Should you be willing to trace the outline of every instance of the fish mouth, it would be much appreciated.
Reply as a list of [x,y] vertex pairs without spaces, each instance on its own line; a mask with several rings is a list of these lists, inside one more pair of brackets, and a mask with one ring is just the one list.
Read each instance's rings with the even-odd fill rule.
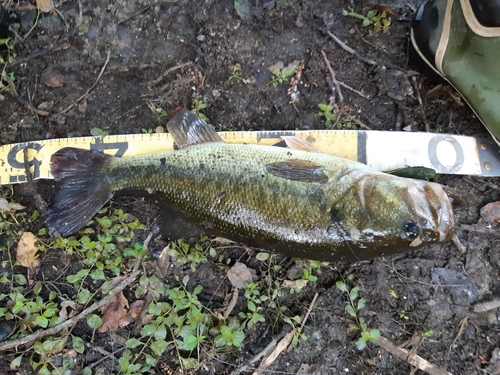
[[418,192],[412,192],[411,196],[414,203],[415,210],[415,214],[420,218],[422,223],[426,223],[422,227],[421,240],[425,242],[434,242],[436,241],[443,242],[451,240],[454,233],[454,218],[450,200],[440,184],[429,182],[423,186],[423,190],[417,188]]

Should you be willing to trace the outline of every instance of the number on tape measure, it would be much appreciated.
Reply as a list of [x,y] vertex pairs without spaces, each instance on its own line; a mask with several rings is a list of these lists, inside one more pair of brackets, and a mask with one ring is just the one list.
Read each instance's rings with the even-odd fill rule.
[[[40,177],[40,169],[41,161],[34,156],[27,160],[27,165],[25,165],[24,156],[24,150],[28,149],[29,154],[31,154],[30,150],[34,150],[37,154],[42,149],[43,145],[39,143],[33,142],[27,142],[29,143],[15,145],[9,152],[7,158],[8,163],[12,168],[24,170],[33,168],[33,178],[35,179]],[[22,174],[9,175],[9,183],[14,183],[23,182],[27,179],[24,173]],[[17,159],[21,157],[21,161]]]
[[[464,164],[465,159],[464,156],[464,152],[460,143],[453,137],[445,135],[436,135],[430,139],[428,146],[428,157],[433,166],[438,172],[445,173],[456,172],[460,170]],[[450,152],[451,150],[449,146],[454,149],[454,156]],[[440,154],[438,151],[438,146],[441,150]],[[454,162],[450,162],[454,158]]]

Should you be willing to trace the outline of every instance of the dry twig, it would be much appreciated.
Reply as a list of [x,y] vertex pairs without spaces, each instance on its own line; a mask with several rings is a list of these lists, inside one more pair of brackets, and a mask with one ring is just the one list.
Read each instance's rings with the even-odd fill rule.
[[332,33],[329,31],[325,32],[343,49],[347,52],[353,55],[360,60],[370,65],[377,65],[379,64],[375,61],[362,56],[353,49],[345,44],[337,37]]
[[463,245],[460,240],[456,234],[454,234],[452,238],[453,243],[454,243],[462,254],[464,254],[468,251],[467,250],[466,246]]
[[422,371],[426,372],[431,375],[453,375],[444,369],[440,368],[429,362],[423,358],[414,353],[411,353],[407,350],[394,345],[387,339],[381,336],[375,341],[376,345],[386,350],[390,353],[402,360],[407,362],[412,365],[419,368]]
[[500,307],[500,298],[496,298],[491,301],[487,301],[475,304],[473,310],[474,313],[480,313],[489,311]]
[[103,74],[110,59],[110,53],[108,50],[106,60],[97,78],[91,87],[81,96],[73,102],[70,106],[63,110],[57,113],[56,115],[59,115],[64,114],[70,111],[74,106],[87,97],[97,84],[101,78]]
[[326,65],[329,71],[336,93],[338,97],[338,104],[341,104],[343,101],[343,95],[342,95],[339,83],[336,79],[335,73],[331,66],[330,62],[327,57],[326,54],[322,48],[321,52]]
[[421,114],[424,120],[426,133],[430,131],[430,127],[425,114],[423,103],[418,85],[418,83],[415,76],[413,76],[412,79],[413,84],[417,93],[417,97],[419,104]]
[[343,87],[351,91],[368,100],[370,100],[370,97],[355,89],[349,86],[343,82],[342,81],[338,81],[338,84]]
[[41,116],[50,116],[50,113],[46,111],[40,110],[34,107],[28,102],[19,96],[14,84],[10,79],[7,79],[9,87],[10,93],[23,105],[31,111]]
[[450,346],[448,353],[448,356],[451,352],[451,351],[455,345],[455,344],[458,339],[462,334],[468,321],[469,317],[468,313],[462,320],[460,324],[459,332],[458,333]]
[[157,84],[169,75],[170,73],[174,71],[193,64],[191,63],[193,62],[188,62],[183,64],[177,65],[168,69],[164,72],[157,78],[151,82],[152,85],[156,85]]
[[[254,371],[252,375],[259,375],[276,360],[277,357],[290,345],[295,334],[296,333],[292,330],[283,337],[277,344],[272,351],[267,354],[262,361],[256,371]],[[302,319],[300,331],[303,329],[304,325],[308,318],[317,299],[319,294],[316,292],[306,313],[303,319]]]

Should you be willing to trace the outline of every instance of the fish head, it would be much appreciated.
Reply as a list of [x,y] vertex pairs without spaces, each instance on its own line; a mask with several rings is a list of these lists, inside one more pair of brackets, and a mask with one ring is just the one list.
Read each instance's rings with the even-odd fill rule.
[[352,206],[358,206],[355,210],[351,210],[350,220],[343,220],[343,225],[350,228],[354,227],[360,232],[359,241],[364,242],[363,247],[377,249],[374,253],[360,254],[364,258],[369,258],[383,254],[387,255],[407,251],[431,243],[450,241],[454,233],[454,224],[453,213],[450,200],[440,184],[435,183],[398,177],[385,174],[368,174],[361,176],[356,176],[352,196]]

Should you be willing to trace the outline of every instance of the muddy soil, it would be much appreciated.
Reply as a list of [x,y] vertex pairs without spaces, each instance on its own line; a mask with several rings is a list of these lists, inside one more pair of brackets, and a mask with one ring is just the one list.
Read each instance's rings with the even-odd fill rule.
[[[20,99],[9,93],[0,104],[0,144],[55,138],[89,136],[93,127],[114,134],[140,133],[164,124],[166,119],[150,108],[162,109],[168,114],[179,107],[193,108],[197,99],[208,105],[202,111],[217,130],[325,129],[325,120],[317,117],[319,103],[332,103],[336,97],[322,53],[326,54],[337,79],[363,94],[342,88],[344,100],[338,107],[339,115],[334,127],[358,129],[424,131],[427,125],[432,132],[483,136],[486,132],[467,106],[461,104],[448,95],[428,96],[426,92],[440,82],[427,76],[408,50],[411,18],[420,1],[392,1],[390,7],[394,13],[388,32],[374,33],[372,27],[363,27],[360,19],[343,15],[344,8],[364,14],[375,6],[374,1],[247,1],[248,10],[237,12],[232,1],[70,0],[57,5],[58,12],[42,14],[20,2],[13,28],[19,36],[29,35],[15,46],[15,61],[7,68],[15,74],[15,86]],[[347,296],[334,286],[336,281],[351,274],[367,302],[363,314],[369,327],[376,328],[396,345],[405,344],[423,358],[453,374],[499,374],[500,317],[498,309],[474,313],[474,304],[495,299],[500,290],[500,239],[496,231],[457,231],[465,251],[450,243],[435,245],[401,255],[350,264],[331,264],[299,295],[288,294],[286,303],[298,315],[305,314],[316,291],[319,295],[303,331],[308,339],[280,355],[270,367],[271,373],[295,374],[307,364],[306,374],[380,374],[413,373],[413,366],[371,343],[363,351],[355,348],[359,333],[348,331]],[[500,200],[497,178],[438,176],[437,181],[456,190],[456,225],[480,223],[479,208],[490,202]],[[274,311],[267,309],[264,315],[269,319],[247,337],[241,350],[207,358],[196,373],[231,373],[261,350],[271,338],[283,336],[284,325],[273,326]],[[304,62],[296,100],[292,104],[288,84],[272,85],[269,67],[281,61],[285,66],[295,61]],[[113,204],[131,209],[144,223],[153,223],[159,212],[156,199],[122,198]],[[178,269],[180,280],[185,273],[208,289],[221,280],[226,271],[209,262],[193,274],[189,269]],[[86,348],[99,347],[110,352],[118,348],[112,334],[93,335],[82,322],[72,332],[88,340]],[[33,210],[33,189],[25,184],[15,186],[13,198]],[[330,31],[361,55],[377,63],[372,65],[340,48],[326,32]],[[33,188],[48,202],[53,195],[54,185],[52,181],[38,181]],[[92,355],[80,356],[74,373],[106,356],[95,350]],[[40,257],[48,278],[52,262],[64,252],[52,250]],[[159,233],[149,245],[152,255],[161,250],[167,241]],[[8,369],[13,353],[1,353],[0,373],[17,373]],[[102,362],[103,373],[115,373],[111,357]],[[170,373],[177,369],[171,365],[157,368],[155,373]],[[433,331],[417,345],[408,340]],[[241,260],[263,272],[247,255]],[[241,248],[229,257],[236,260],[245,252]],[[245,310],[244,300],[240,299],[236,311]],[[31,111],[25,103],[47,113]],[[68,110],[91,87],[89,94]],[[28,364],[21,373],[32,373]]]

